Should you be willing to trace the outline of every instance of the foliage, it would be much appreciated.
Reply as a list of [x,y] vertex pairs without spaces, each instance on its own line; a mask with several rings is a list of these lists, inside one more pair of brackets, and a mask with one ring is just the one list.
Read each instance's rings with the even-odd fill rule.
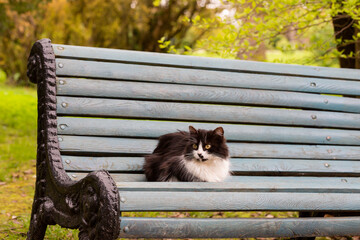
[[342,1],[334,0],[314,0],[312,1],[302,0],[229,0],[227,1],[222,1],[223,12],[215,18],[196,18],[191,20],[198,29],[205,30],[209,30],[206,36],[198,41],[195,50],[204,49],[224,57],[233,57],[245,59],[265,60],[265,49],[272,49],[291,54],[295,51],[304,50],[312,53],[310,57],[305,59],[302,64],[316,64],[317,61],[325,61],[325,66],[330,66],[335,65],[338,57],[354,57],[355,51],[345,55],[343,51],[338,51],[337,47],[359,42],[360,33],[354,34],[350,40],[346,40],[340,37],[334,37],[334,32],[332,22],[337,19],[348,17],[352,19],[351,25],[345,27],[335,34],[340,34],[345,28],[354,27],[358,30],[359,28],[358,20],[360,19],[360,2],[355,0],[346,0]]
[[9,0],[4,3],[0,1],[0,66],[7,74],[11,83],[18,83],[21,77],[24,78],[26,71],[26,60],[29,53],[32,41],[36,36],[36,30],[34,26],[35,16],[34,10],[39,8],[39,5],[43,0],[37,0],[33,1],[29,0],[21,1]]
[[5,70],[4,72],[1,68],[0,71],[0,85],[5,83],[7,79],[7,74],[6,76]]
[[[301,64],[313,64],[325,66],[335,66],[339,57],[359,60],[360,43],[359,38],[360,1],[356,0],[229,0],[220,1],[208,0],[143,0],[104,1],[98,0],[26,0],[20,1],[8,0],[0,3],[0,66],[6,73],[11,84],[29,84],[26,77],[26,61],[32,45],[36,40],[46,37],[57,43],[138,50],[187,54],[198,54],[199,50],[204,50],[209,54],[229,58],[251,59],[265,61],[267,50],[277,50],[289,55],[304,51],[307,57],[302,59]],[[345,31],[348,36],[342,36]],[[350,45],[355,47],[348,50]],[[335,34],[333,23],[335,23]]]
[[26,60],[32,44],[37,40],[43,38],[49,38],[55,43],[138,50],[161,52],[165,51],[159,47],[158,40],[164,37],[176,47],[184,45],[192,46],[207,30],[192,31],[192,19],[199,17],[210,18],[221,9],[208,8],[210,0],[194,1],[178,0],[158,1],[146,0],[142,1],[132,0],[119,1],[115,0],[104,1],[100,0],[54,0],[50,2],[46,0],[38,0],[34,1],[13,1],[0,5],[3,12],[2,17],[7,26],[0,29],[0,68],[4,69],[10,78],[10,83],[28,83],[26,76]]

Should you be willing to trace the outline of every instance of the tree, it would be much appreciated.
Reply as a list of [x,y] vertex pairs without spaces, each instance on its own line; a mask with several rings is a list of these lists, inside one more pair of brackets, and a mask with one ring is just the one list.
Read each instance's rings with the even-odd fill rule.
[[[299,49],[313,52],[312,57],[303,63],[314,64],[316,60],[329,61],[339,58],[344,62],[353,62],[347,67],[359,67],[359,34],[360,2],[356,0],[347,0],[339,2],[338,0],[316,0],[310,1],[298,0],[229,0],[221,2],[228,14],[213,19],[205,18],[198,20],[193,24],[200,29],[210,29],[208,37],[198,41],[196,49],[207,49],[224,56],[248,59],[264,44],[288,53]],[[335,34],[332,28],[331,23],[334,23]]]
[[13,13],[10,4],[6,6],[6,16],[7,22],[13,22],[13,27],[0,33],[0,51],[10,64],[0,63],[0,68],[4,68],[8,75],[13,75],[17,72],[14,82],[27,82],[25,77],[26,67],[26,60],[31,44],[38,39],[46,37],[51,39],[54,43],[137,50],[159,52],[166,51],[159,46],[158,41],[162,38],[179,48],[184,45],[193,46],[196,41],[203,36],[207,29],[195,31],[192,24],[194,18],[212,18],[221,8],[209,8],[210,0],[193,1],[179,0],[145,0],[141,1],[135,0],[111,0],[107,1],[99,0],[55,0],[48,2],[38,0],[38,4],[33,6],[30,11]]
[[0,3],[0,68],[4,69],[12,82],[18,82],[22,76],[25,76],[26,70],[26,60],[31,48],[32,42],[31,40],[35,38],[36,34],[34,26],[34,12],[38,9],[40,5],[46,2],[45,0],[35,0],[33,1],[29,0],[21,1],[9,0],[8,2]]

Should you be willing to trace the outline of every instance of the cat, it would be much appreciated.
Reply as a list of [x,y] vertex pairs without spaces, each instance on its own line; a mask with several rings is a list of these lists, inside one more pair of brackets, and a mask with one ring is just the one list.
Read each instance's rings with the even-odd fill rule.
[[198,182],[220,182],[230,175],[229,166],[230,168],[229,152],[224,135],[224,131],[222,127],[207,131],[202,129],[197,130],[193,127],[189,125],[189,132],[181,131],[160,136],[158,144],[152,154],[145,156],[144,170],[147,181],[175,181]]

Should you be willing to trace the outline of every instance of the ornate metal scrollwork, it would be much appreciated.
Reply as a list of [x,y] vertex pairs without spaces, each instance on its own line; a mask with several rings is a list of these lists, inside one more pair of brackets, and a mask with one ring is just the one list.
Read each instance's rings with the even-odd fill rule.
[[38,84],[38,122],[37,175],[34,200],[32,210],[30,226],[27,239],[36,240],[43,239],[47,226],[57,224],[63,227],[80,229],[79,239],[115,239],[119,236],[120,228],[120,223],[119,194],[115,183],[107,171],[102,170],[93,172],[89,174],[83,179],[76,182],[71,180],[64,170],[61,159],[57,134],[56,93],[56,71],[55,58],[50,39],[43,39],[36,42],[31,51],[28,61],[28,70],[27,74],[31,82]]

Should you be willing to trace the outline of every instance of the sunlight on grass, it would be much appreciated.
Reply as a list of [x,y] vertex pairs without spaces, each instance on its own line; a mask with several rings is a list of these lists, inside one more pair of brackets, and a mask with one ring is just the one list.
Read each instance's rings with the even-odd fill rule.
[[37,104],[36,89],[6,87],[2,84],[0,87],[0,110],[1,114],[0,121],[0,152],[2,153],[0,156],[0,181],[7,181],[10,179],[12,172],[18,172],[25,171],[34,166],[36,155],[36,135],[37,127],[36,123],[37,111]]
[[339,67],[338,59],[317,60],[314,61],[314,53],[313,53],[309,51],[300,50],[296,50],[289,52],[285,53],[281,51],[277,50],[267,50],[266,53],[266,58],[268,62],[279,63],[293,64],[304,65],[320,66],[333,67]]

